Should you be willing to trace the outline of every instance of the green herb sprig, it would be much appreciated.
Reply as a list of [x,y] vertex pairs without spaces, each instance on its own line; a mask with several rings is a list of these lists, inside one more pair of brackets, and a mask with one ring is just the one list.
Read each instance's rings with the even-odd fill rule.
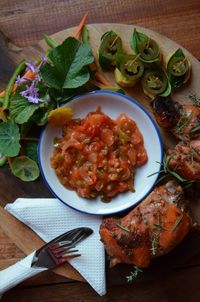
[[157,184],[164,180],[165,180],[171,177],[175,178],[175,179],[182,184],[185,189],[189,188],[195,181],[191,180],[188,180],[179,175],[177,172],[171,170],[169,166],[169,163],[172,157],[170,155],[164,154],[163,161],[162,163],[158,162],[157,163],[161,165],[164,168],[159,171],[154,173],[153,173],[147,176],[150,177],[157,174],[161,173],[162,175],[158,178],[157,183]]
[[137,278],[139,274],[143,272],[144,271],[136,266],[134,266],[134,272],[133,270],[129,276],[126,276],[127,282],[129,283],[133,282],[133,280]]
[[129,233],[131,231],[129,229],[125,227],[118,223],[116,223],[116,226],[125,231]]

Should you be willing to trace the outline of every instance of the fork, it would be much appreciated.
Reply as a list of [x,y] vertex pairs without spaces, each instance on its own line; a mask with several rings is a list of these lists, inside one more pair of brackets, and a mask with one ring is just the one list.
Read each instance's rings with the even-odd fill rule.
[[54,261],[56,265],[62,264],[70,259],[81,256],[81,254],[75,253],[79,251],[77,249],[73,250],[73,249],[75,246],[72,241],[62,241],[57,243],[56,243],[49,247],[48,246],[47,252],[52,258]]
[[43,246],[38,250],[34,252],[20,261],[9,267],[1,271],[0,272],[0,294],[4,293],[7,290],[15,286],[21,282],[39,273],[48,269],[52,269],[66,262],[70,259],[81,256],[77,249],[74,249],[77,243],[85,239],[92,234],[93,230],[89,228],[85,227],[81,227],[69,231],[57,237],[48,243]]

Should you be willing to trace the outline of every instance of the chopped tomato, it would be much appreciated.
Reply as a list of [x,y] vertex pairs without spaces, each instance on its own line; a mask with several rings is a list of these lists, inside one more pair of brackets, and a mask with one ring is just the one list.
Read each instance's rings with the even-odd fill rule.
[[58,139],[51,161],[51,165],[54,169],[61,183],[69,189],[74,190],[81,196],[85,198],[94,198],[100,194],[102,200],[108,200],[120,193],[129,190],[133,190],[133,183],[135,172],[135,168],[146,163],[147,159],[147,154],[145,149],[142,135],[137,127],[136,123],[124,114],[121,114],[115,121],[97,109],[96,112],[90,112],[84,119],[73,119],[66,124],[63,128],[63,134],[62,138]]

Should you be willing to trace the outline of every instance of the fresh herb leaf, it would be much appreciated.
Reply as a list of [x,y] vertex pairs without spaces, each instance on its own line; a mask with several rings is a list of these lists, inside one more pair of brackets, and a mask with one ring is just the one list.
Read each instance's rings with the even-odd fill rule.
[[26,182],[32,181],[38,178],[39,176],[39,169],[37,163],[33,160],[26,156],[19,156],[14,159],[11,166],[12,173],[17,177]]
[[163,169],[158,172],[153,173],[150,175],[147,176],[150,177],[156,174],[161,173],[161,175],[156,183],[157,184],[163,180],[168,178],[173,177],[181,183],[184,187],[184,188],[188,188],[196,181],[190,180],[188,180],[182,177],[174,170],[172,171],[169,166],[170,161],[172,157],[171,155],[164,154],[163,161],[163,163],[158,163],[163,166]]
[[40,126],[44,126],[46,124],[48,120],[48,116],[50,111],[56,108],[57,104],[55,101],[50,101],[52,102],[47,103],[42,107],[37,110],[32,117],[32,119],[36,125]]
[[130,273],[132,274],[128,275],[130,276],[126,276],[127,282],[131,283],[129,282],[131,282],[138,277],[139,273],[141,273],[144,271],[136,266],[134,266],[134,271]]
[[144,43],[148,41],[149,39],[149,37],[143,33],[139,32],[135,29],[134,30],[134,31],[131,37],[130,44],[131,47],[135,54],[139,53],[138,52],[138,44]]
[[49,92],[52,100],[53,98],[58,104],[67,102],[73,98],[75,96],[79,94],[81,94],[81,92],[79,92],[79,89],[81,88],[73,89],[63,89],[62,91],[58,91],[58,90],[52,88],[52,90],[51,88]]
[[131,231],[129,229],[125,227],[118,223],[116,223],[116,227],[117,226],[121,229],[129,233]]
[[170,73],[169,67],[170,63],[175,57],[180,58],[180,57],[185,58],[185,56],[181,48],[177,49],[171,57],[167,64],[167,70],[172,90],[173,90],[180,87],[183,83],[185,78],[185,75],[179,76],[175,76]]
[[13,120],[18,124],[23,124],[27,122],[32,116],[37,109],[41,106],[41,102],[40,104],[36,104],[28,102],[27,99],[20,95],[20,94],[19,90],[17,93],[15,93],[11,99],[9,111],[10,117]]
[[20,145],[19,140],[20,142],[20,136],[19,129],[15,122],[12,120],[8,122],[2,122],[0,125],[0,152],[4,154],[5,156],[9,156],[13,157],[18,155],[20,149]]
[[94,61],[94,59],[90,45],[81,43],[74,38],[69,37],[60,45],[51,50],[49,54],[50,63],[48,62],[43,65],[41,71],[41,75],[43,79],[47,85],[56,89],[60,89],[67,88],[67,89],[80,87],[88,81],[90,76],[89,72],[86,66]]
[[25,153],[28,157],[36,162],[38,162],[38,143],[36,142],[26,142],[25,145]]
[[169,80],[168,78],[168,82],[167,87],[163,93],[159,95],[164,96],[165,96],[165,97],[170,95],[172,90],[172,88]]

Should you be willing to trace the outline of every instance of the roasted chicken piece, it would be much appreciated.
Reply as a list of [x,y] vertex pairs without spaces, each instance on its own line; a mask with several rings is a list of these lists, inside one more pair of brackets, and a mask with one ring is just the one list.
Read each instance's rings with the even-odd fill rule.
[[101,240],[105,245],[106,251],[111,257],[110,267],[111,267],[119,263],[133,264],[141,268],[144,268],[148,266],[152,258],[167,254],[169,252],[180,243],[192,227],[192,222],[189,214],[186,209],[182,187],[174,181],[168,181],[165,185],[157,186],[143,202],[142,202],[127,215],[122,218],[105,218],[101,224],[100,231]]
[[181,142],[176,145],[174,149],[169,149],[167,153],[170,157],[169,162],[169,166],[170,170],[174,171],[187,180],[200,181],[200,139],[196,140],[193,140],[189,142]]
[[196,104],[185,104],[183,105],[176,102],[169,98],[158,96],[154,100],[152,104],[154,115],[156,119],[158,124],[162,127],[167,129],[182,141],[176,145],[174,149],[167,150],[167,154],[170,155],[169,166],[170,170],[175,172],[187,180],[200,181],[200,107]]
[[152,103],[153,111],[155,117],[158,124],[162,127],[170,130],[175,136],[181,140],[187,141],[191,139],[195,139],[200,137],[200,107],[195,104],[181,104],[172,100],[170,97],[165,97],[157,96]]

